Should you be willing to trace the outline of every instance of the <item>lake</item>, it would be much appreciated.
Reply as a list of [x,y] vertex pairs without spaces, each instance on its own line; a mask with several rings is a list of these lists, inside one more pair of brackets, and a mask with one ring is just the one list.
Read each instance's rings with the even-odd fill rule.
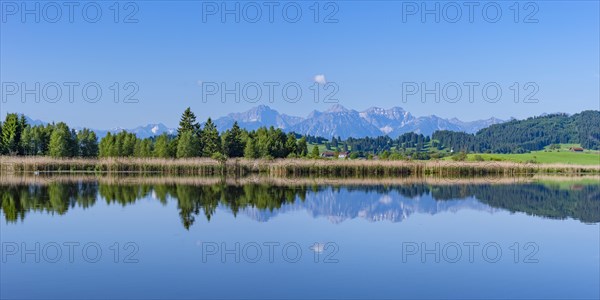
[[2,254],[0,296],[4,298],[161,298],[533,298],[600,298],[600,187],[596,178],[585,180],[430,180],[378,181],[374,180],[298,181],[195,179],[151,178],[139,180],[125,178],[110,179],[92,178],[4,180],[0,185]]

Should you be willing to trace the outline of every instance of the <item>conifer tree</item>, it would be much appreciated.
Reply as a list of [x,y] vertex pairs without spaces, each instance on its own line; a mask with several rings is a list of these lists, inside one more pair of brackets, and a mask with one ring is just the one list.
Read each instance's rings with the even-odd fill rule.
[[304,157],[308,155],[308,147],[307,142],[305,137],[303,137],[299,139],[297,143],[297,154],[300,156]]
[[317,145],[314,145],[311,154],[312,159],[313,158],[318,158],[320,155],[319,149]]
[[98,156],[98,146],[96,134],[92,131],[86,128],[85,128],[77,133],[77,140],[79,151],[79,155],[83,157],[94,157]]
[[6,115],[5,121],[3,125],[2,136],[2,141],[5,152],[11,155],[23,154],[22,153],[20,145],[22,132],[26,125],[24,117],[19,118],[18,114],[12,113]]
[[244,156],[245,145],[243,139],[242,132],[236,120],[230,130],[227,130],[223,136],[223,153],[229,157],[240,157]]
[[221,153],[221,142],[220,138],[219,133],[215,125],[209,117],[201,132],[200,138],[200,142],[202,149],[202,156],[207,157],[212,157],[213,154],[217,153]]
[[296,137],[294,133],[288,133],[288,135],[286,137],[286,149],[289,155],[290,154],[292,153],[296,155],[298,151],[298,147]]
[[178,133],[178,137],[180,137],[183,131],[190,131],[194,133],[195,134],[199,134],[200,132],[200,126],[196,120],[196,116],[195,115],[191,110],[189,106],[183,113],[180,120],[179,124]]

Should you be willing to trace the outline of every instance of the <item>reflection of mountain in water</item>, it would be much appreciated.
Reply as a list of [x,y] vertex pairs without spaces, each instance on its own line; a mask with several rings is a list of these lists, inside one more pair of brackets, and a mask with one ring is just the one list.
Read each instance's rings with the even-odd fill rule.
[[335,189],[328,187],[316,193],[309,193],[303,202],[295,202],[275,211],[267,211],[249,207],[242,212],[257,221],[267,221],[278,215],[293,211],[306,211],[313,217],[324,217],[334,223],[339,223],[349,219],[360,218],[375,222],[382,221],[400,222],[415,213],[430,214],[435,214],[443,212],[455,212],[466,209],[492,212],[496,210],[487,205],[482,203],[471,197],[458,200],[436,201],[429,192],[412,197],[404,196],[397,191],[390,191],[386,193],[351,191],[347,189]]
[[0,185],[1,208],[8,222],[24,219],[27,212],[36,211],[64,214],[72,207],[92,208],[99,198],[110,204],[133,205],[137,200],[151,197],[163,202],[176,201],[182,223],[188,229],[199,215],[210,220],[220,206],[235,215],[242,213],[256,220],[265,221],[280,213],[303,210],[315,217],[325,217],[335,223],[354,218],[362,218],[372,221],[388,220],[394,222],[402,221],[414,213],[436,214],[442,212],[452,212],[467,209],[492,212],[499,209],[556,219],[574,218],[583,222],[593,223],[600,222],[600,187],[596,185],[585,185],[572,189],[533,183],[515,184],[462,184],[446,185],[412,184],[392,186],[375,185],[371,186],[279,186],[263,184],[229,185],[225,184],[203,185],[169,184],[106,184],[95,182],[54,182],[49,184],[31,185]]

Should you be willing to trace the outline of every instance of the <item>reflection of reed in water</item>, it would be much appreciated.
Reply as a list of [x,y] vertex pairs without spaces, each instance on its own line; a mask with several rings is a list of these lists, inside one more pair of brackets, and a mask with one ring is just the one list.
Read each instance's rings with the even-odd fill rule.
[[[161,202],[176,201],[182,223],[188,229],[200,214],[210,221],[218,206],[226,208],[235,215],[249,209],[267,212],[276,212],[291,205],[299,205],[307,210],[321,209],[317,215],[360,217],[360,213],[376,208],[384,210],[373,212],[373,215],[386,216],[403,215],[401,207],[425,205],[423,201],[412,200],[426,198],[438,201],[464,201],[474,198],[491,207],[557,219],[572,218],[591,223],[600,222],[600,187],[596,184],[599,177],[532,177],[526,182],[509,182],[507,178],[494,182],[455,181],[451,183],[440,178],[408,178],[364,181],[355,179],[345,180],[331,179],[296,181],[292,184],[279,178],[258,177],[238,179],[182,177],[98,177],[90,176],[76,177],[63,175],[40,181],[41,177],[14,177],[0,184],[0,198],[2,211],[7,221],[13,222],[25,218],[26,212],[35,211],[64,214],[74,207],[88,208],[93,207],[98,199],[103,199],[109,204],[132,205],[140,199],[154,198]],[[374,193],[379,195],[374,203],[365,197]],[[571,180],[566,186],[563,181],[549,181],[549,179]]]
[[563,176],[559,175],[546,175],[534,174],[518,176],[490,176],[466,177],[418,176],[386,177],[378,178],[347,178],[325,177],[295,177],[291,176],[279,177],[264,175],[251,175],[239,177],[233,176],[162,176],[158,175],[152,176],[141,176],[134,174],[101,175],[48,173],[37,175],[28,174],[3,176],[0,185],[37,184],[46,184],[56,182],[68,183],[73,182],[98,182],[106,184],[171,184],[204,185],[226,184],[231,185],[264,184],[283,186],[324,185],[387,185],[420,184],[450,185],[455,184],[504,184],[527,183],[543,181],[560,183],[595,182],[600,182],[600,175]]

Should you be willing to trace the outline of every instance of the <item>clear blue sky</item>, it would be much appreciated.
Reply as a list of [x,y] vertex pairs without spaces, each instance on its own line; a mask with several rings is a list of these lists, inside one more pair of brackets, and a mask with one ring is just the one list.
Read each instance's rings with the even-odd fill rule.
[[[536,2],[536,7],[526,7],[525,2],[520,3],[519,23],[515,21],[513,1],[499,3],[503,13],[498,22],[492,24],[483,18],[482,7],[486,1],[474,8],[473,23],[469,22],[468,7],[462,6],[462,15],[455,24],[444,20],[455,16],[454,6],[442,12],[445,2],[440,2],[440,22],[436,23],[432,14],[423,23],[419,14],[403,16],[409,8],[405,2],[335,2],[335,7],[320,3],[319,22],[315,22],[313,2],[298,2],[303,13],[297,23],[286,22],[281,5],[274,8],[274,22],[270,24],[268,8],[260,1],[262,15],[255,24],[243,19],[255,16],[254,6],[240,12],[240,23],[235,23],[231,14],[223,23],[219,14],[203,16],[214,2],[186,1],[154,1],[134,2],[138,9],[132,16],[138,23],[121,22],[136,8],[120,3],[119,23],[114,22],[114,9],[111,2],[100,2],[102,15],[97,23],[89,23],[82,16],[94,17],[93,7],[84,14],[81,6],[74,8],[73,23],[69,22],[66,5],[56,23],[46,21],[55,17],[54,7],[40,7],[40,22],[36,23],[32,14],[22,21],[20,11],[12,13],[14,7],[3,4],[1,31],[0,74],[6,103],[1,103],[2,118],[7,112],[19,112],[44,121],[65,121],[72,125],[95,128],[130,127],[155,122],[175,126],[182,111],[189,105],[201,120],[244,110],[263,103],[287,114],[305,116],[313,110],[325,110],[331,103],[314,103],[311,88],[315,81],[335,83],[339,89],[335,96],[341,105],[359,110],[373,106],[384,107],[400,106],[417,116],[432,114],[466,120],[515,117],[522,118],[549,112],[575,113],[587,109],[599,109],[599,52],[599,5],[597,1],[564,1]],[[235,103],[231,97],[223,104],[218,95],[209,97],[205,104],[202,100],[203,86],[210,82],[225,83],[233,89],[234,84],[276,82],[274,103],[269,103],[264,85],[262,98],[256,103]],[[462,87],[463,95],[457,103],[435,102],[430,96],[424,104],[415,95],[402,102],[403,82],[425,82],[432,90],[435,84],[479,82],[473,104],[467,98],[468,87]],[[35,102],[31,95],[22,104],[20,90],[14,95],[6,94],[12,82],[25,83],[30,89],[36,84],[76,82],[74,103],[68,102],[68,88],[63,85],[59,103]],[[139,103],[113,103],[112,82],[120,83],[121,101],[131,89],[124,91],[125,82],[134,82],[139,88],[135,96]],[[290,103],[281,98],[281,85],[294,81],[302,88],[303,96],[297,103]],[[88,82],[97,82],[102,89],[102,97],[96,104],[87,103],[81,96],[81,87]],[[502,97],[497,103],[488,103],[480,97],[482,85],[495,81],[502,89]],[[538,103],[522,103],[522,99],[536,88],[524,86],[532,81],[540,89],[535,93]],[[515,103],[511,86],[518,81],[521,91],[519,103]],[[322,23],[336,8],[333,18],[337,23]],[[287,17],[294,18],[293,7],[289,7]],[[538,23],[523,23],[524,19],[537,19]],[[496,16],[491,7],[486,16]],[[26,2],[32,9],[36,2]],[[432,9],[436,2],[426,2]],[[227,2],[232,9],[236,2]],[[240,10],[247,4],[241,1]]]

